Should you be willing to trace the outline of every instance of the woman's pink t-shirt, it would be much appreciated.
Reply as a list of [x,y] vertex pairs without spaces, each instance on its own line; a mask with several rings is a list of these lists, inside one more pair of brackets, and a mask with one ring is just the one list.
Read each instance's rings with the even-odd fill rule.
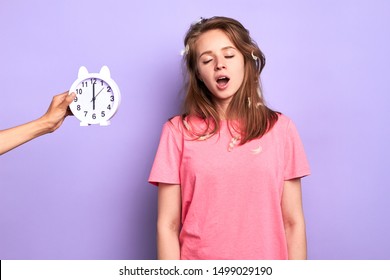
[[305,176],[310,173],[303,146],[295,126],[291,120],[282,114],[272,129],[261,138],[253,140],[241,146],[237,145],[229,152],[228,147],[232,139],[227,123],[222,123],[220,132],[205,140],[192,140],[178,115],[164,125],[159,145],[148,182],[156,185],[160,183],[177,184],[181,185],[182,203],[181,229],[180,234],[181,259],[288,259],[287,247],[281,209],[281,203],[284,181]]

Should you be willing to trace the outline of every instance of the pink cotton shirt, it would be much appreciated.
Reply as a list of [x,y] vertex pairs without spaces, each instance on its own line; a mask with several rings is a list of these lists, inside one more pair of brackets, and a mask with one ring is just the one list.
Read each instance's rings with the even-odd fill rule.
[[149,179],[152,184],[164,183],[180,184],[182,194],[182,226],[180,234],[181,259],[288,259],[287,247],[281,209],[281,203],[284,181],[305,176],[310,173],[309,167],[299,135],[292,121],[283,115],[279,115],[279,119],[271,130],[260,139],[253,140],[241,146],[236,145],[230,152],[228,148],[232,138],[226,122],[222,123],[220,132],[206,140],[192,140],[178,115],[164,125],[158,149]]

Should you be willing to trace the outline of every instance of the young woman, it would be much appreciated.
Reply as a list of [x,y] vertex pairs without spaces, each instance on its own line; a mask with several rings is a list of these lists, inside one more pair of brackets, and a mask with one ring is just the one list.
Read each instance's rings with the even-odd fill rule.
[[259,76],[265,64],[264,56],[245,28],[236,20],[224,17],[214,17],[209,19],[203,19],[189,28],[184,41],[185,47],[184,57],[188,73],[187,93],[184,105],[184,114],[173,118],[164,125],[159,146],[149,179],[151,183],[158,185],[158,213],[157,238],[159,259],[306,259],[305,223],[302,207],[300,178],[310,173],[304,150],[295,126],[289,118],[268,108],[265,104],[262,96]]

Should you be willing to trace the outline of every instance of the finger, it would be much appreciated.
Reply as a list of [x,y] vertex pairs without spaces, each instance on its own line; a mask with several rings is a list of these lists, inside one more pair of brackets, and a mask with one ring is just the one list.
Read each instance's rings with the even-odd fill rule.
[[69,94],[68,95],[66,98],[67,102],[71,103],[75,98],[76,96],[77,95],[73,92]]
[[74,100],[76,96],[76,94],[72,92],[72,93],[66,96],[64,102],[63,102],[65,106],[69,106]]
[[59,94],[55,95],[52,99],[51,107],[61,106],[61,105],[65,99],[68,94],[68,92],[66,92]]
[[66,116],[74,115],[73,114],[71,110],[70,110],[69,106],[74,100],[76,96],[77,95],[73,92],[67,96],[66,97],[64,102],[62,103],[66,103],[63,105],[67,106]]
[[66,91],[60,94],[57,95],[61,96],[65,96],[69,94],[69,91]]
[[69,91],[65,91],[67,92],[64,92],[60,94],[55,95],[53,99],[58,99],[62,101],[62,100],[66,98],[66,97],[69,93]]

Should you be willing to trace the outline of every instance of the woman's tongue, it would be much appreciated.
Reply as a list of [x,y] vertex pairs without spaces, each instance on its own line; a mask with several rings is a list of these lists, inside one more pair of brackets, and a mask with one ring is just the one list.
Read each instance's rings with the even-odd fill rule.
[[223,77],[225,78],[221,78],[217,80],[217,82],[218,88],[222,89],[226,88],[229,81],[229,78],[227,78]]

